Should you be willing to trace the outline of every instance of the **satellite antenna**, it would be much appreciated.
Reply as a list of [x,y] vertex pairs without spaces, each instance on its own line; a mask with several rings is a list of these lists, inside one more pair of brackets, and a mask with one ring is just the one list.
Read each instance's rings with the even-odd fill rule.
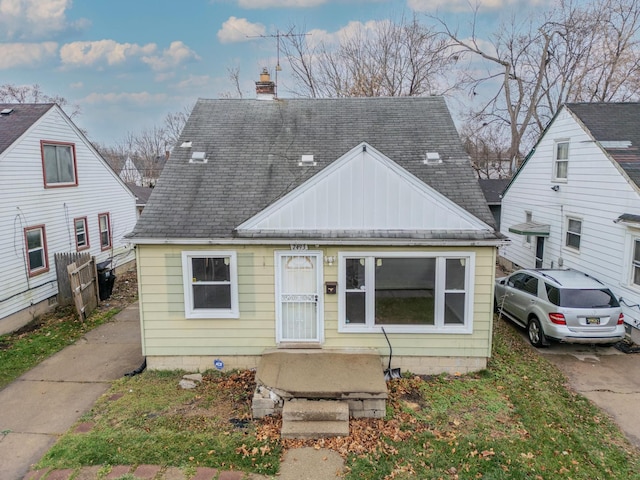
[[278,29],[276,33],[277,34],[263,35],[247,36],[247,38],[277,38],[277,63],[275,69],[275,79],[276,95],[277,97],[278,76],[278,72],[282,70],[280,63],[280,41],[281,37],[293,37],[310,36],[310,33],[302,33],[298,34],[289,32],[290,33],[281,33]]

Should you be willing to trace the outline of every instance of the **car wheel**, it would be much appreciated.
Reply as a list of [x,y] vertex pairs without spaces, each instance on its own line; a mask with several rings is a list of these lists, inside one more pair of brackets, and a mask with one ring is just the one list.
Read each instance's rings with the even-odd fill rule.
[[527,330],[529,339],[531,344],[535,347],[539,348],[544,346],[545,342],[545,337],[540,323],[537,318],[534,317],[529,321]]

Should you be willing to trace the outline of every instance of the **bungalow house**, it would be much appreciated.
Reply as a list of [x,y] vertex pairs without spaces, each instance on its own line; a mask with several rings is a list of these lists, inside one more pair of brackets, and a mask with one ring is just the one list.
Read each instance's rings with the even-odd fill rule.
[[635,341],[640,341],[640,240],[640,103],[574,103],[564,105],[555,116],[504,192],[501,217],[501,232],[513,240],[500,251],[501,260],[511,266],[551,268],[555,267],[574,268],[592,275],[607,284],[621,300],[626,322]]
[[20,327],[55,304],[58,290],[54,257],[56,253],[88,252],[99,262],[111,259],[114,267],[134,260],[134,253],[122,237],[134,228],[136,217],[135,197],[59,106],[52,104],[0,104],[0,332],[6,333]]
[[418,373],[464,372],[483,369],[491,352],[493,287],[497,246],[505,240],[492,226],[494,222],[442,97],[307,99],[277,99],[263,92],[257,100],[198,100],[130,239],[136,245],[143,349],[149,369],[254,368],[265,350],[296,348],[338,350],[373,349],[385,363],[389,350],[382,327],[392,345],[394,366]]

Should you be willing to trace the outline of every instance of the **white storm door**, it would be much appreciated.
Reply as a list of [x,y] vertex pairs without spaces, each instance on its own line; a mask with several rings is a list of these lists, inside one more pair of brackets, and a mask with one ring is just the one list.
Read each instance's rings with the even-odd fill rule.
[[321,293],[322,263],[322,254],[318,252],[298,251],[288,251],[286,252],[276,252],[276,332],[278,342],[302,342],[317,343],[322,341],[322,297]]

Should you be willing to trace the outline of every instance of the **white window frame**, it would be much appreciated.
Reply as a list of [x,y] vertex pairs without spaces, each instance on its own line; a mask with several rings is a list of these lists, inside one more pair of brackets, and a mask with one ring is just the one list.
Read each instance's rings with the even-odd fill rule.
[[[85,250],[90,248],[89,238],[88,231],[88,222],[87,217],[79,217],[74,219],[74,230],[75,234],[76,246],[77,251]],[[83,229],[79,233],[78,226],[78,222],[82,222]],[[84,235],[84,243],[81,243],[79,239],[81,235]]]
[[[100,243],[102,251],[110,249],[113,241],[112,236],[111,225],[110,212],[105,212],[98,214],[98,222]],[[103,243],[103,235],[105,232],[107,235],[107,243]],[[102,218],[106,218],[105,229],[103,229],[102,222]]]
[[[434,325],[384,325],[385,331],[392,333],[410,333],[469,334],[473,333],[474,282],[475,278],[475,253],[462,251],[420,252],[351,251],[338,253],[338,331],[342,333],[381,333],[381,325],[375,325],[375,314],[373,310],[375,303],[375,269],[370,267],[375,266],[375,258],[436,258],[436,280],[434,288],[434,307],[435,311]],[[346,290],[345,286],[346,268],[346,259],[365,258],[365,285],[367,285],[365,302],[366,316],[364,324],[346,323]],[[464,259],[466,263],[465,276],[465,294],[464,323],[460,325],[444,324],[445,294],[455,292],[445,288],[446,259]]]
[[[49,271],[48,255],[47,246],[45,226],[43,225],[25,227],[24,232],[26,258],[29,276],[32,277]],[[28,234],[31,232],[39,232],[40,244],[38,247],[29,249]],[[40,252],[43,263],[43,266],[32,268],[30,260],[30,254],[36,251]]]
[[[523,238],[524,243],[523,243],[525,247],[531,248],[532,244],[532,236],[530,235],[524,235]],[[528,223],[533,221],[533,213],[530,211],[525,211],[525,222]]]
[[631,238],[631,244],[629,264],[630,270],[629,281],[629,285],[633,288],[640,289],[640,283],[634,283],[635,273],[636,269],[640,270],[640,260],[636,261],[635,258],[635,251],[636,247],[640,249],[640,236],[633,235]]
[[[42,159],[43,177],[45,188],[77,186],[78,185],[77,172],[77,163],[75,147],[74,143],[68,143],[49,141],[41,141]],[[71,163],[70,167],[73,177],[71,181],[52,181],[47,176],[47,164],[45,152],[48,149],[53,149],[55,153],[56,163],[56,169],[59,170],[60,166],[61,158],[58,153],[62,149],[67,150],[67,148]]]
[[[553,167],[552,177],[554,182],[562,183],[566,183],[568,180],[569,152],[569,145],[570,143],[568,139],[559,139],[554,142]],[[558,163],[563,163],[566,165],[565,170],[565,176],[558,176]],[[562,145],[566,145],[566,158],[559,158],[559,150]]]
[[[583,231],[583,219],[576,217],[570,216],[566,216],[566,225],[564,242],[564,246],[569,249],[576,252],[580,251],[581,244]],[[569,226],[571,221],[579,222],[580,226],[580,232],[578,233],[569,230]],[[578,237],[578,247],[569,244],[568,239],[569,239],[569,235],[573,235]]]
[[[239,318],[238,282],[237,267],[237,251],[200,250],[195,251],[182,251],[182,264],[184,296],[185,318],[190,319],[234,318]],[[206,282],[206,284],[230,284],[231,308],[199,309],[194,309],[192,263],[191,259],[196,258],[208,258],[229,258],[229,269],[230,281],[226,282]]]

